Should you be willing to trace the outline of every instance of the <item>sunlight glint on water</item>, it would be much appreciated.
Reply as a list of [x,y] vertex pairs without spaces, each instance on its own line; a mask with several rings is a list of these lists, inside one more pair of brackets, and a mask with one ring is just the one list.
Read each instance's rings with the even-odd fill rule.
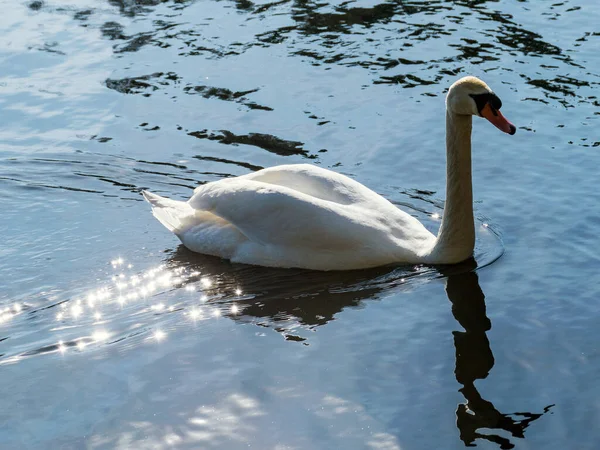
[[[167,446],[175,448],[419,449],[510,448],[596,450],[599,436],[597,324],[600,290],[598,240],[600,194],[595,168],[599,167],[600,7],[598,1],[339,1],[335,2],[58,0],[1,2],[0,47],[0,361],[2,365],[0,441],[5,448],[137,448]],[[473,274],[473,264],[456,268],[389,268],[350,274],[321,274],[242,267],[185,252],[151,215],[139,192],[145,188],[171,198],[186,199],[197,185],[281,164],[311,163],[346,174],[412,212],[433,232],[440,224],[445,189],[444,94],[451,82],[468,73],[481,77],[502,97],[504,114],[519,127],[515,137],[503,136],[477,117],[473,123],[473,185],[478,237],[475,259],[482,269]]]

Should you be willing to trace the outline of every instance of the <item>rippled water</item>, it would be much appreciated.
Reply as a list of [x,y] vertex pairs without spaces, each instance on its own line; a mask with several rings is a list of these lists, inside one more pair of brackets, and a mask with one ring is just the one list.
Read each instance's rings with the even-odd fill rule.
[[[321,3],[298,1],[37,0],[2,4],[0,55],[0,375],[0,448],[69,448],[452,449],[456,448],[595,449],[598,443],[600,354],[596,340],[600,293],[599,223],[600,108],[599,5],[590,0],[556,2],[510,1],[353,1]],[[503,100],[503,113],[519,127],[515,137],[502,135],[487,123],[475,119],[473,169],[478,236],[475,260],[452,268],[396,267],[333,274],[242,266],[188,252],[152,216],[139,191],[146,189],[175,198],[187,198],[196,185],[282,163],[309,162],[337,170],[363,182],[421,219],[435,232],[445,196],[444,93],[450,84],[465,73],[482,77]]]

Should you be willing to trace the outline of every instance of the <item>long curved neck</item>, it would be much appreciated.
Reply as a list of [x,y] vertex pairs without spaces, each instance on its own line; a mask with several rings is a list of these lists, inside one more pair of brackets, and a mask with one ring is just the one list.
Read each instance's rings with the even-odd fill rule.
[[473,205],[471,161],[471,141],[472,117],[468,115],[457,115],[447,111],[446,116],[447,179],[446,192],[446,201],[442,221],[434,247],[431,253],[432,258],[435,262],[443,264],[460,262],[472,256],[475,240]]

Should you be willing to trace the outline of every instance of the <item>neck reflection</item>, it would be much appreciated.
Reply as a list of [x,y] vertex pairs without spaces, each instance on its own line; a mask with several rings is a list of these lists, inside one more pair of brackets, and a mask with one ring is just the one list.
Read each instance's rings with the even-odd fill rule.
[[[501,449],[512,449],[514,445],[510,439],[494,433],[482,433],[481,429],[506,431],[514,438],[524,438],[524,432],[529,425],[547,412],[553,405],[548,406],[540,413],[523,412],[504,414],[497,410],[493,403],[484,399],[475,386],[475,380],[486,378],[494,365],[494,358],[486,332],[491,329],[491,323],[486,314],[485,297],[479,285],[477,273],[471,271],[448,276],[446,291],[452,306],[452,314],[465,331],[453,331],[456,358],[455,371],[456,380],[463,386],[459,391],[464,395],[466,402],[458,405],[456,415],[460,438],[466,446],[473,446],[476,439],[483,439],[498,444]],[[472,261],[473,268],[477,265]]]

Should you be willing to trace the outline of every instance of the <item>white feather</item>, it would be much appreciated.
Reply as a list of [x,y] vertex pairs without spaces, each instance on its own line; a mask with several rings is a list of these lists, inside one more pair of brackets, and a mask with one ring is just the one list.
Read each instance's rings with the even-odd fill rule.
[[[145,197],[152,203],[154,215],[191,250],[225,257],[235,262],[278,267],[297,267],[325,270],[339,270],[372,267],[399,261],[416,262],[433,244],[435,237],[417,220],[361,184],[343,175],[311,165],[301,164],[273,167],[240,177],[222,180],[200,186],[188,202],[175,202],[146,192]],[[215,251],[215,247],[221,247],[222,251]]]

